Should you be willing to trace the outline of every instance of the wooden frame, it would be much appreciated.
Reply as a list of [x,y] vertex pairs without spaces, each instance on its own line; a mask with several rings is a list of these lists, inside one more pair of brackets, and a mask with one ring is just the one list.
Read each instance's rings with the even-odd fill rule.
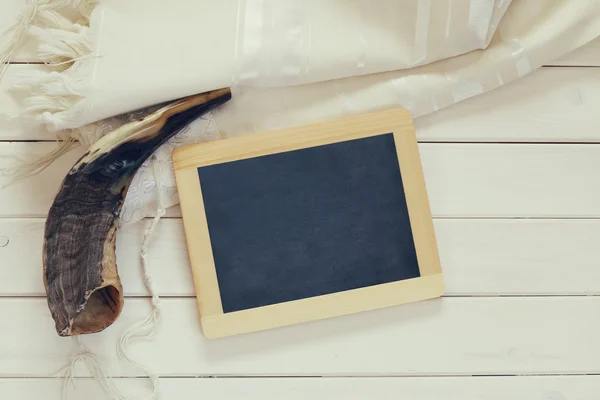
[[[436,241],[412,118],[407,110],[397,109],[293,128],[186,146],[176,149],[173,155],[174,165],[191,265],[193,273],[203,332],[207,338],[213,338],[266,329],[438,297],[442,295],[444,287]],[[389,133],[393,133],[400,167],[421,277],[276,304],[228,313],[223,312],[197,168],[210,165],[328,144]]]

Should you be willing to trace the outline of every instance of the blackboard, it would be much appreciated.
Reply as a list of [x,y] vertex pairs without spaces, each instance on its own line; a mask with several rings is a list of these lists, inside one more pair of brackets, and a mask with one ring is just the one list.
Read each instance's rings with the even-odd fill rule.
[[438,297],[444,292],[442,273],[414,128],[407,110],[391,110],[275,131],[180,147],[172,154],[190,260],[204,335],[211,338],[261,330]]
[[420,276],[416,254],[393,135],[389,133],[381,135],[202,167],[198,168],[220,293],[224,312],[230,312],[391,282]]

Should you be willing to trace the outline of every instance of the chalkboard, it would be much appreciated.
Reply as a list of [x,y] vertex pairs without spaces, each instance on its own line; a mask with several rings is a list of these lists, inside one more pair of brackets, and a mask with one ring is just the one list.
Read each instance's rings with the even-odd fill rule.
[[401,280],[420,276],[393,134],[381,135],[202,167],[198,169],[221,298],[224,312],[230,312]]
[[183,147],[174,152],[174,162],[188,245],[204,333],[211,338],[269,328],[436,297],[444,291],[441,270],[412,121],[405,110],[394,110],[285,130]]

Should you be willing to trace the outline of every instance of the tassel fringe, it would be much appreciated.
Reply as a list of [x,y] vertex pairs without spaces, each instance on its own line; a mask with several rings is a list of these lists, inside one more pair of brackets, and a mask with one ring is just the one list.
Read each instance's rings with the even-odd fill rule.
[[[98,4],[98,0],[29,0],[28,10],[24,13],[28,18],[19,22],[38,45],[37,56],[46,64],[51,67],[52,71],[29,71],[26,76],[17,76],[14,84],[14,88],[26,90],[28,94],[23,103],[22,116],[28,120],[34,119],[37,123],[50,132],[54,132],[75,127],[77,116],[82,109],[86,90],[85,84],[79,72],[81,68],[92,57],[93,48],[89,26],[91,13]],[[17,46],[24,34],[22,34],[13,40]],[[74,20],[69,19],[62,14],[74,14]]]
[[4,33],[4,35],[11,35],[5,48],[0,51],[0,81],[5,74],[9,64],[8,64],[26,35],[28,28],[33,22],[38,11],[38,4],[37,0],[28,0],[28,1],[17,22]]
[[[11,88],[26,92],[20,117],[27,126],[36,126],[50,133],[56,133],[61,141],[57,149],[37,160],[23,162],[13,168],[2,170],[0,175],[8,179],[8,183],[37,174],[49,166],[55,160],[76,146],[76,141],[81,140],[81,133],[75,129],[77,117],[83,109],[85,101],[86,84],[80,72],[84,64],[92,58],[93,49],[89,25],[92,12],[99,5],[99,0],[28,0],[17,22],[3,34],[11,35],[5,48],[0,50],[0,81],[5,75],[9,62],[26,36],[32,36],[38,45],[37,56],[50,68],[43,70],[30,69],[25,73],[16,76]],[[66,18],[68,14],[72,19]]]
[[[158,178],[160,172],[156,156],[152,156],[151,160],[154,176],[158,185],[158,205],[156,214],[145,232],[141,246],[140,255],[145,286],[151,296],[151,312],[145,319],[128,328],[121,336],[116,349],[119,359],[145,372],[150,380],[152,388],[150,394],[143,400],[155,400],[159,398],[161,393],[159,376],[152,370],[134,358],[130,353],[131,342],[140,339],[152,339],[161,321],[161,304],[159,295],[154,286],[152,277],[149,270],[147,257],[148,253],[148,244],[159,222],[166,212]],[[75,386],[73,375],[76,364],[83,362],[91,374],[98,383],[110,400],[134,400],[116,388],[111,377],[107,375],[98,357],[81,343],[78,336],[74,336],[76,342],[77,352],[66,367],[59,373],[59,377],[64,379],[62,397],[65,400],[68,387]]]
[[37,174],[44,170],[49,166],[57,159],[79,145],[78,141],[71,137],[66,140],[59,142],[57,148],[51,152],[33,161],[20,160],[19,164],[12,167],[0,170],[0,177],[4,178],[2,184],[0,185],[0,189],[8,186],[20,180]]

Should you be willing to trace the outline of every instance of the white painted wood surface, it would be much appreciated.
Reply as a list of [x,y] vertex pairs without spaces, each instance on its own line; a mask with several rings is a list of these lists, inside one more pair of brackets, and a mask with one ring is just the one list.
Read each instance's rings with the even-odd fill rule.
[[[454,400],[596,400],[600,389],[600,378],[593,376],[555,376],[541,377],[523,376],[521,377],[458,377],[432,378],[420,377],[403,379],[389,378],[278,378],[243,379],[235,378],[214,379],[206,378],[163,378],[161,385],[165,399],[272,400],[297,400],[316,399],[339,400],[431,400],[435,399]],[[11,393],[4,400],[30,399],[60,400],[60,381],[49,379],[12,379],[0,381],[0,393]],[[82,379],[75,382],[76,390],[69,390],[69,394],[84,396],[86,400],[105,400],[105,398],[92,380]],[[140,380],[126,379],[118,379],[117,385],[125,390],[144,387]]]
[[47,133],[41,134],[39,129],[29,129],[20,122],[17,118],[19,113],[18,102],[25,94],[25,92],[16,92],[11,89],[16,76],[23,71],[28,71],[34,68],[43,68],[42,66],[30,65],[9,65],[7,69],[5,77],[0,82],[0,141],[9,140],[33,140],[43,138],[47,140],[55,139]]
[[[423,143],[419,146],[433,217],[551,217],[572,218],[600,217],[600,181],[597,177],[600,166],[600,144],[517,144]],[[86,150],[80,146],[58,160],[47,169],[31,178],[22,180],[0,190],[0,217],[42,217],[46,214],[63,178],[79,156]],[[49,143],[0,143],[0,168],[14,164],[15,160],[38,156],[50,152],[56,145]],[[178,207],[170,210],[171,216],[179,216]],[[6,182],[6,178],[0,178],[0,183]]]
[[[447,288],[445,297],[441,299],[209,342],[201,334],[178,207],[168,211],[171,218],[162,221],[152,242],[150,267],[164,302],[164,322],[156,339],[135,346],[134,353],[161,373],[164,399],[204,398],[319,399],[457,399],[596,400],[600,391],[600,245],[600,143],[600,99],[600,39],[510,85],[416,120],[416,124]],[[64,174],[84,149],[75,149],[35,177],[0,190],[0,321],[0,394],[2,399],[59,399],[62,382],[53,378],[74,350],[72,340],[57,337],[45,302],[41,278],[41,241],[45,214]],[[125,311],[118,321],[103,333],[81,338],[109,365],[110,372],[132,378],[142,373],[118,362],[113,345],[123,330],[134,322],[144,318],[149,308],[140,274],[138,255],[144,224],[125,227],[118,235],[118,261],[127,297]],[[5,117],[17,111],[14,95],[4,90],[14,76],[42,65],[12,65],[0,89],[0,143],[0,167],[13,166],[16,158],[34,157],[53,149],[54,143],[6,143],[10,141],[52,141],[51,135],[21,126]],[[102,392],[91,379],[78,379],[69,398],[104,399]],[[0,13],[0,32],[16,16],[24,0],[3,0]],[[117,379],[119,387],[134,395],[149,387],[146,379]],[[30,42],[18,52],[15,62],[37,62]],[[89,372],[80,367],[77,376],[89,376]]]
[[434,113],[415,119],[415,125],[419,141],[504,142],[600,142],[600,134],[596,127],[600,125],[600,114],[594,111],[600,109],[600,68],[560,68],[546,67],[538,70],[517,81],[497,89],[493,92],[472,98]]
[[[435,219],[434,223],[448,296],[545,295],[600,295],[600,269],[597,262],[600,258],[600,220],[470,219]],[[0,218],[0,246],[0,258],[7,268],[0,268],[0,296],[43,296],[41,257],[41,247],[31,245],[42,243],[45,219]],[[182,220],[178,219],[165,219],[158,225],[150,250],[151,262],[150,267],[158,293],[162,296],[195,296],[185,242]],[[119,232],[117,240],[117,258],[126,296],[147,296],[141,277],[139,254],[143,234],[149,221],[127,226]]]
[[[4,49],[4,47],[8,42],[10,36],[4,33],[14,25],[23,9],[26,2],[25,0],[2,0],[0,11],[0,49]],[[27,39],[19,48],[17,52],[11,61],[14,62],[31,62],[37,60],[35,49],[35,43],[31,40]]]
[[[218,375],[223,376],[411,376],[551,374],[600,374],[600,343],[597,339],[600,328],[600,298],[595,296],[571,296],[567,297],[442,298],[325,320],[227,338],[210,340],[202,336],[195,298],[168,298],[162,300],[163,321],[154,340],[135,343],[132,353],[162,376]],[[0,377],[35,377],[53,375],[65,365],[65,357],[72,351],[73,341],[57,336],[44,298],[7,298],[0,301],[0,317],[10,322],[2,332],[2,356],[0,360]],[[150,311],[149,301],[142,298],[128,298],[120,318],[100,335],[87,335],[80,340],[98,355],[111,374],[121,376],[136,376],[142,372],[134,369],[116,359],[115,345],[125,329],[144,318]],[[90,373],[84,369],[77,369],[77,375]]]

